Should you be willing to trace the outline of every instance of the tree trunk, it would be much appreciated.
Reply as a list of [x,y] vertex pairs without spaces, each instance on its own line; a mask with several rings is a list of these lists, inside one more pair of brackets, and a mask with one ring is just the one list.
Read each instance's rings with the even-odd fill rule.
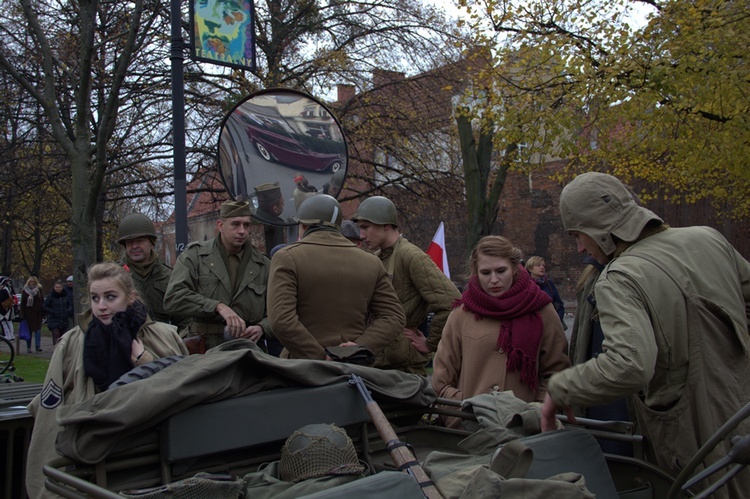
[[[95,222],[96,202],[101,184],[97,186],[91,184],[91,159],[81,154],[71,158],[72,182],[72,194],[71,237],[73,252],[73,269],[75,298],[74,303],[76,316],[81,310],[81,301],[86,292],[87,286],[86,272],[88,267],[96,262],[96,226]],[[91,190],[95,190],[95,194],[91,196]]]

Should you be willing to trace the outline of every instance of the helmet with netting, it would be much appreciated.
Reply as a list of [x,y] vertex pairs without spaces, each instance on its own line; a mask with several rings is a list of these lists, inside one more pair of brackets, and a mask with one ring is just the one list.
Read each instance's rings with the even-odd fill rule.
[[308,479],[333,475],[348,475],[363,474],[364,466],[359,462],[355,448],[350,438],[343,429],[331,424],[311,424],[296,430],[286,441],[282,449],[279,467],[280,476],[283,481],[296,482]]
[[393,202],[387,198],[382,196],[374,196],[364,200],[359,206],[355,216],[351,219],[356,222],[365,221],[378,225],[391,225],[398,226],[397,209]]
[[142,237],[148,237],[155,241],[157,236],[153,222],[146,216],[140,213],[132,213],[123,218],[118,228],[118,242],[124,246],[126,240]]
[[323,194],[316,194],[305,199],[299,206],[295,220],[299,223],[307,225],[322,225],[331,226],[340,229],[342,221],[342,213],[340,205],[336,199],[329,195]]

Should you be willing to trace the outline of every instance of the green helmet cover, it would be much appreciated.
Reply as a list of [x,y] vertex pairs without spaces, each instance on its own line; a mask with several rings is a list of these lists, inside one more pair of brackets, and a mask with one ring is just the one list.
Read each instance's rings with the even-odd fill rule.
[[398,226],[398,219],[396,206],[388,198],[381,196],[374,196],[364,200],[360,205],[353,219],[355,222],[364,221],[379,225],[391,225]]
[[153,222],[146,216],[140,213],[132,213],[123,218],[118,228],[118,242],[125,246],[125,241],[141,237],[148,237],[155,241],[157,236]]
[[364,467],[359,462],[357,454],[352,441],[344,429],[332,424],[309,424],[295,431],[286,441],[282,448],[279,466],[279,473],[282,480],[292,482],[332,475],[351,475],[363,473]]
[[341,207],[337,200],[330,195],[322,194],[316,194],[305,199],[299,206],[295,220],[299,223],[307,225],[323,225],[332,226],[340,230],[342,219],[342,212]]

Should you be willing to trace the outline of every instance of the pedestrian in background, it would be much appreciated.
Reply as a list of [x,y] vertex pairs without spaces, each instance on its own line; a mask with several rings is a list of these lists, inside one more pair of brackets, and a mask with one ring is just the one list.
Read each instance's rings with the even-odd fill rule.
[[42,352],[41,345],[41,331],[43,316],[43,308],[44,298],[42,292],[42,287],[37,277],[31,276],[27,281],[21,293],[21,301],[20,305],[21,317],[27,323],[30,335],[26,341],[27,345],[27,352],[32,353],[31,347],[32,337],[34,338],[36,352]]
[[53,345],[56,345],[64,333],[68,330],[69,324],[69,318],[72,314],[72,306],[64,289],[63,281],[57,280],[54,285],[53,290],[47,296],[44,301],[44,312],[47,318],[47,326],[52,335]]
[[5,276],[0,276],[0,323],[2,324],[3,334],[8,341],[11,341],[15,339],[13,324],[12,324],[14,304],[14,295],[11,283],[9,278]]
[[74,280],[73,275],[69,275],[66,280],[66,285],[64,289],[68,298],[70,305],[70,318],[75,321],[75,307]]
[[552,303],[555,310],[560,319],[564,330],[569,329],[565,323],[564,318],[565,311],[564,303],[559,294],[554,283],[546,272],[546,264],[544,259],[539,256],[531,256],[525,263],[525,268],[530,274],[532,278],[540,288],[543,291],[552,299]]

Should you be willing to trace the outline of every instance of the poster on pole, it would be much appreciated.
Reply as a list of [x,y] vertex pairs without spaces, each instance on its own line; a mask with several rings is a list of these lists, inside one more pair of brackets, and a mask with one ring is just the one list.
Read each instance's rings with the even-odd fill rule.
[[252,71],[256,71],[255,54],[254,17],[254,5],[252,0],[190,0],[191,57],[195,60],[233,67]]

